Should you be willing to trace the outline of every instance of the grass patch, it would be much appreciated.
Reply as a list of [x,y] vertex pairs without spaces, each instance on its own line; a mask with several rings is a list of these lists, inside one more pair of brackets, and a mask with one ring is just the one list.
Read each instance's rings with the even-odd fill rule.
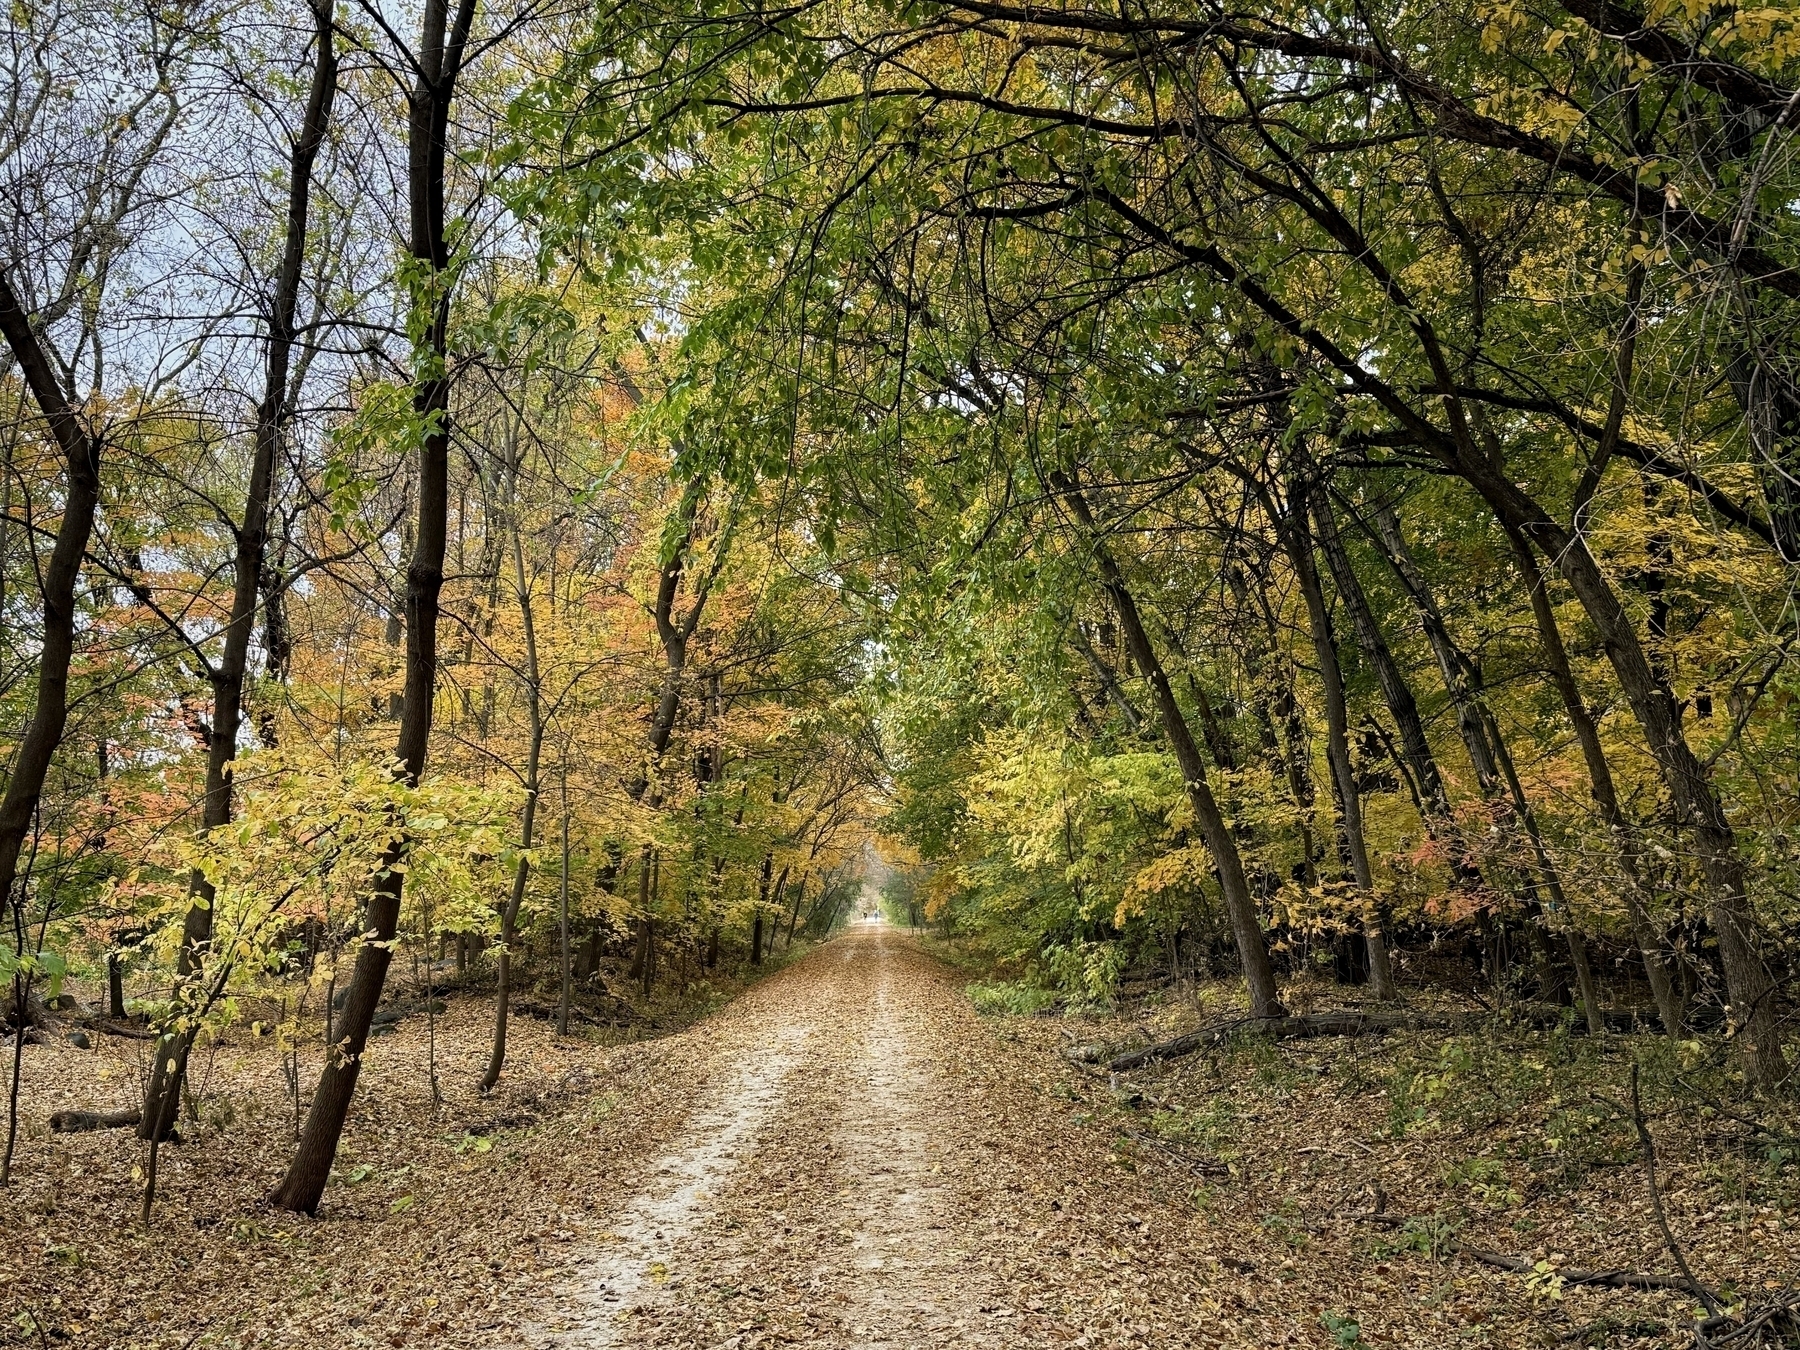
[[1022,981],[1011,982],[973,983],[967,986],[967,993],[979,1013],[990,1016],[1031,1016],[1044,1012],[1056,1003],[1058,995],[1053,991]]

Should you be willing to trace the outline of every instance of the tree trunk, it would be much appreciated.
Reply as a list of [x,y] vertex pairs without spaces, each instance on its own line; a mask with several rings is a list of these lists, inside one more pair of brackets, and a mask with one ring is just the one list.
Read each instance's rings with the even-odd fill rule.
[[[0,328],[65,461],[64,504],[48,565],[38,572],[43,619],[34,704],[26,729],[14,752],[4,796],[0,798],[0,916],[11,906],[17,957],[26,956],[25,884],[18,865],[27,839],[31,837],[47,773],[66,727],[69,674],[76,628],[75,591],[98,505],[100,444],[67,401],[38,338],[11,287],[4,267],[0,267]],[[25,1008],[32,975],[22,966],[14,970],[13,987],[20,1020],[14,1032],[6,1141],[0,1161],[0,1186],[9,1182],[17,1129],[20,1077],[27,1034]],[[35,568],[39,561],[34,550],[29,550]]]
[[61,741],[67,717],[68,679],[76,628],[75,589],[93,525],[100,489],[98,474],[101,445],[90,434],[84,420],[68,403],[29,319],[22,310],[4,269],[0,269],[0,328],[65,461],[65,499],[49,561],[40,574],[43,626],[32,715],[13,757],[4,797],[0,799],[0,906],[12,902],[23,847],[30,834],[50,762]]
[[[784,942],[784,950],[791,949],[793,939],[803,897],[808,877],[804,871],[794,890],[794,896]],[[916,919],[913,926],[917,926]]]
[[1437,821],[1448,825],[1452,816],[1449,798],[1426,734],[1413,692],[1387,644],[1341,538],[1327,493],[1315,493],[1310,504],[1322,550],[1340,598],[1350,615],[1358,643],[1373,670],[1400,735],[1402,753],[1418,787],[1426,812]]
[[723,547],[715,560],[713,572],[696,587],[693,603],[685,615],[676,613],[676,604],[694,536],[701,498],[701,482],[695,479],[684,492],[677,509],[680,534],[671,557],[659,567],[657,595],[652,609],[665,659],[664,675],[646,741],[646,762],[639,774],[627,786],[633,801],[651,800],[654,805],[661,792],[649,792],[657,763],[666,750],[675,725],[685,675],[688,645],[701,618],[710,590],[711,577],[723,562]]
[[[408,98],[409,132],[410,251],[437,286],[419,302],[431,304],[424,344],[429,358],[414,391],[414,408],[425,429],[420,443],[416,526],[407,583],[407,653],[404,707],[395,752],[404,780],[416,784],[425,764],[433,713],[436,670],[436,631],[446,546],[448,503],[449,393],[447,330],[451,295],[444,209],[444,171],[449,115],[477,0],[460,0],[452,20],[445,0],[427,0],[423,16],[417,80]],[[403,874],[395,869],[407,850],[403,838],[391,846],[378,869],[365,914],[364,933],[338,1029],[340,1033],[319,1080],[295,1156],[272,1200],[279,1208],[313,1214],[323,1194],[360,1071],[362,1054],[384,983],[399,918]]]
[[1236,845],[1208,785],[1204,761],[1123,576],[1096,529],[1094,519],[1079,488],[1065,474],[1054,473],[1050,482],[1064,497],[1083,530],[1100,571],[1103,587],[1114,602],[1131,654],[1151,686],[1160,719],[1183,778],[1187,794],[1216,867],[1244,973],[1253,1017],[1279,1016],[1282,1009],[1260,922]]
[[570,942],[569,881],[570,849],[570,824],[567,777],[567,748],[565,744],[561,778],[562,813],[561,832],[561,871],[559,887],[559,979],[558,1034],[565,1038],[568,1034],[572,972]]
[[632,959],[627,971],[628,978],[634,981],[642,980],[647,964],[648,958],[648,916],[640,916],[637,922],[637,931],[634,943]]
[[1584,757],[1592,793],[1603,822],[1615,840],[1624,877],[1622,889],[1632,930],[1665,1032],[1672,1037],[1681,1035],[1684,1020],[1681,994],[1676,989],[1646,903],[1641,862],[1641,848],[1635,831],[1622,811],[1598,729],[1580,694],[1543,577],[1528,544],[1516,531],[1506,531],[1527,588],[1548,672],[1561,698]]
[[[502,915],[494,1034],[489,1061],[479,1089],[485,1094],[495,1086],[504,1066],[517,916],[525,893],[530,867],[528,857],[521,855],[517,866],[512,887]],[[529,850],[533,840],[538,793],[534,786],[528,787],[521,827],[522,850]]]
[[1294,690],[1296,672],[1279,645],[1279,626],[1265,599],[1267,580],[1258,574],[1261,591],[1254,595],[1240,567],[1228,564],[1225,574],[1241,610],[1256,610],[1259,636],[1248,654],[1255,681],[1256,710],[1267,755],[1284,776],[1296,811],[1302,846],[1302,873],[1308,885],[1315,884],[1321,854],[1312,829],[1316,799],[1311,769],[1310,736]]
[[1350,761],[1347,706],[1335,637],[1314,557],[1309,521],[1309,487],[1298,477],[1290,484],[1288,508],[1278,524],[1307,608],[1310,634],[1324,689],[1327,719],[1327,757],[1333,776],[1342,842],[1367,911],[1364,924],[1371,992],[1378,1001],[1394,1001],[1397,997],[1363,825],[1360,793]]
[[642,992],[645,999],[649,999],[653,991],[657,960],[654,919],[646,915],[643,921],[642,933],[643,949],[642,982]]
[[[316,54],[302,126],[291,149],[283,253],[271,300],[263,393],[256,412],[253,455],[241,524],[236,532],[233,599],[220,657],[208,673],[213,699],[201,829],[204,834],[230,823],[233,815],[232,769],[239,739],[247,661],[263,579],[273,482],[279,446],[292,396],[289,379],[299,295],[302,282],[314,165],[328,128],[337,85],[337,57],[334,39],[335,0],[313,0]],[[192,1031],[185,1028],[163,1038],[154,1057],[139,1126],[140,1139],[158,1138],[172,1129]],[[197,868],[189,880],[192,902],[185,915],[177,965],[177,1004],[184,990],[194,990],[212,938],[215,895],[211,881]],[[203,1009],[188,1009],[190,1019]]]
[[763,956],[762,946],[765,921],[765,908],[769,902],[772,867],[772,853],[765,852],[760,871],[757,905],[754,915],[750,957],[752,966],[760,964]]

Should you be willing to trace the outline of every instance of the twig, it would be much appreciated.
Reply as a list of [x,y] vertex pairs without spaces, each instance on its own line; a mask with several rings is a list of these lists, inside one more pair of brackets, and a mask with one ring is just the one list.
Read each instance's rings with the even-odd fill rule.
[[[1618,1269],[1588,1270],[1571,1267],[1558,1267],[1549,1272],[1566,1285],[1622,1289],[1671,1290],[1693,1294],[1708,1302],[1712,1298],[1682,1262],[1683,1276],[1672,1276]],[[1515,1273],[1531,1275],[1538,1271],[1538,1262],[1483,1249],[1462,1246],[1453,1242],[1445,1248],[1446,1254],[1460,1254],[1478,1262]],[[1401,1229],[1420,1218],[1377,1211],[1345,1211],[1328,1214],[1327,1219]]]
[[[1703,1299],[1710,1297],[1690,1276],[1680,1277],[1622,1270],[1590,1271],[1573,1268],[1557,1268],[1552,1273],[1566,1285],[1653,1290],[1673,1290],[1695,1294]],[[1460,1247],[1460,1253],[1478,1262],[1517,1273],[1531,1274],[1537,1270],[1536,1262],[1476,1248]]]
[[1721,1314],[1721,1306],[1716,1297],[1696,1279],[1682,1249],[1673,1234],[1666,1216],[1656,1176],[1656,1156],[1653,1142],[1642,1111],[1639,1080],[1640,1074],[1639,1064],[1633,1063],[1630,1082],[1633,1121],[1642,1147],[1645,1173],[1654,1215],[1671,1256],[1710,1315],[1715,1317]]

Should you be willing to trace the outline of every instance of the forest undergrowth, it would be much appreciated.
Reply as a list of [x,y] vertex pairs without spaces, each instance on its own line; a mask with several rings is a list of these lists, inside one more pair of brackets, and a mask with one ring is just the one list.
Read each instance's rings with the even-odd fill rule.
[[[1247,1031],[1220,1045],[1121,1073],[1108,1070],[1107,1058],[1243,1018],[1241,985],[1234,981],[1127,980],[1108,1003],[1074,1002],[1002,972],[968,988],[999,1033],[1070,1063],[1062,1091],[1075,1115],[1112,1135],[1112,1166],[1150,1178],[1168,1204],[1189,1206],[1235,1231],[1260,1230],[1256,1271],[1277,1299],[1339,1346],[1427,1343],[1488,1345],[1689,1346],[1712,1312],[1791,1299],[1800,1258],[1800,1115],[1790,1100],[1749,1097],[1698,1041],[1673,1045],[1652,1035],[1589,1035],[1571,1011],[1554,1023],[1438,987],[1407,989],[1409,1012],[1458,1027],[1273,1041]],[[1298,1014],[1356,1006],[1354,991],[1305,977],[1283,983],[1283,998]],[[967,971],[990,961],[980,950],[935,942]],[[1707,1295],[1684,1289],[1683,1261]],[[1650,1174],[1639,1122],[1651,1139]]]
[[[568,1037],[556,1034],[553,985],[516,997],[511,1054],[515,1070],[487,1094],[478,1089],[492,1034],[492,983],[438,968],[429,997],[422,981],[397,980],[363,1070],[371,1088],[350,1117],[331,1180],[334,1202],[311,1221],[269,1207],[268,1192],[297,1132],[288,1044],[273,1034],[283,1009],[248,1002],[239,1021],[195,1048],[189,1109],[177,1142],[163,1149],[151,1228],[141,1227],[134,1198],[144,1187],[147,1147],[129,1128],[63,1134],[49,1128],[57,1111],[135,1107],[141,1099],[153,1043],[84,1010],[105,993],[72,981],[68,1009],[27,1054],[21,1097],[20,1171],[0,1196],[0,1226],[27,1244],[0,1277],[0,1345],[124,1346],[136,1350],[200,1346],[314,1344],[322,1327],[333,1345],[491,1346],[527,1318],[567,1253],[573,1212],[590,1212],[678,1120],[693,1056],[677,1034],[722,1006],[753,979],[776,973],[811,947],[804,941],[755,965],[712,971],[708,979],[663,983],[644,1001],[619,960],[589,987],[627,991],[577,1000]],[[318,1069],[303,1057],[304,1083]]]
[[[1710,1313],[1681,1283],[1683,1261],[1726,1315],[1771,1304],[1800,1259],[1797,1115],[1790,1104],[1746,1096],[1719,1064],[1637,1034],[1588,1035],[1573,1021],[1529,1026],[1441,987],[1408,986],[1408,1011],[1459,1027],[1276,1042],[1243,1035],[1127,1073],[1105,1059],[1233,1018],[1243,994],[1230,982],[1125,978],[1108,1004],[1048,996],[969,942],[911,939],[943,962],[908,968],[900,992],[931,1015],[909,1052],[942,1063],[930,1146],[955,1194],[930,1250],[941,1297],[988,1287],[966,1344],[1012,1345],[1021,1333],[1073,1345],[1519,1346],[1686,1347]],[[431,1013],[420,988],[400,987],[388,1007],[409,1009],[368,1051],[368,1091],[350,1117],[326,1206],[311,1220],[269,1208],[265,1196],[296,1129],[280,1042],[252,1015],[194,1052],[192,1114],[166,1152],[151,1231],[135,1221],[146,1147],[127,1130],[49,1133],[52,1112],[136,1101],[147,1045],[65,1012],[62,1031],[88,1026],[93,1049],[49,1036],[28,1055],[17,1183],[0,1195],[0,1222],[30,1242],[6,1274],[7,1344],[130,1347],[334,1345],[513,1346],[565,1301],[729,1064],[773,1052],[780,1017],[824,1017],[830,1030],[747,1155],[760,1163],[717,1197],[699,1239],[711,1278],[674,1281],[675,1331],[713,1328],[712,1345],[836,1344],[816,1272],[854,1252],[853,1230],[886,1204],[878,1183],[870,1201],[830,1188],[846,1139],[799,1103],[834,1081],[815,1055],[855,1039],[844,1011],[813,991],[833,977],[879,1021],[860,976],[841,976],[854,936],[771,959],[752,999],[725,978],[658,1001],[614,1027],[587,1021],[609,1005],[591,1001],[565,1039],[521,992],[511,1071],[491,1095],[477,1091],[489,1034],[487,992],[448,990]],[[1355,1005],[1355,992],[1303,976],[1283,981],[1282,996],[1300,1014]],[[749,1241],[748,1272],[718,1273],[719,1246]],[[1632,1105],[1633,1071],[1657,1171],[1653,1192]],[[661,1345],[667,1317],[640,1325],[641,1340],[552,1343]]]

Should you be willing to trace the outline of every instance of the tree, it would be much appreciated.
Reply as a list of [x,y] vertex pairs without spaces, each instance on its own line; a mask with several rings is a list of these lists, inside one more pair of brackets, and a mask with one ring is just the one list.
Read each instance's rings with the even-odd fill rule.
[[[445,0],[429,0],[422,16],[418,50],[407,57],[417,75],[408,98],[409,289],[415,336],[415,378],[411,394],[418,462],[412,550],[405,601],[406,677],[395,758],[403,781],[416,785],[425,766],[436,694],[438,604],[442,586],[447,530],[450,384],[448,328],[455,281],[445,213],[445,167],[451,108],[467,54],[476,0],[460,0],[453,16]],[[363,922],[364,936],[338,1028],[340,1036],[318,1084],[296,1154],[273,1198],[283,1208],[311,1214],[322,1196],[356,1084],[362,1054],[391,958],[405,874],[396,867],[404,859],[407,841],[400,836],[381,859]]]

